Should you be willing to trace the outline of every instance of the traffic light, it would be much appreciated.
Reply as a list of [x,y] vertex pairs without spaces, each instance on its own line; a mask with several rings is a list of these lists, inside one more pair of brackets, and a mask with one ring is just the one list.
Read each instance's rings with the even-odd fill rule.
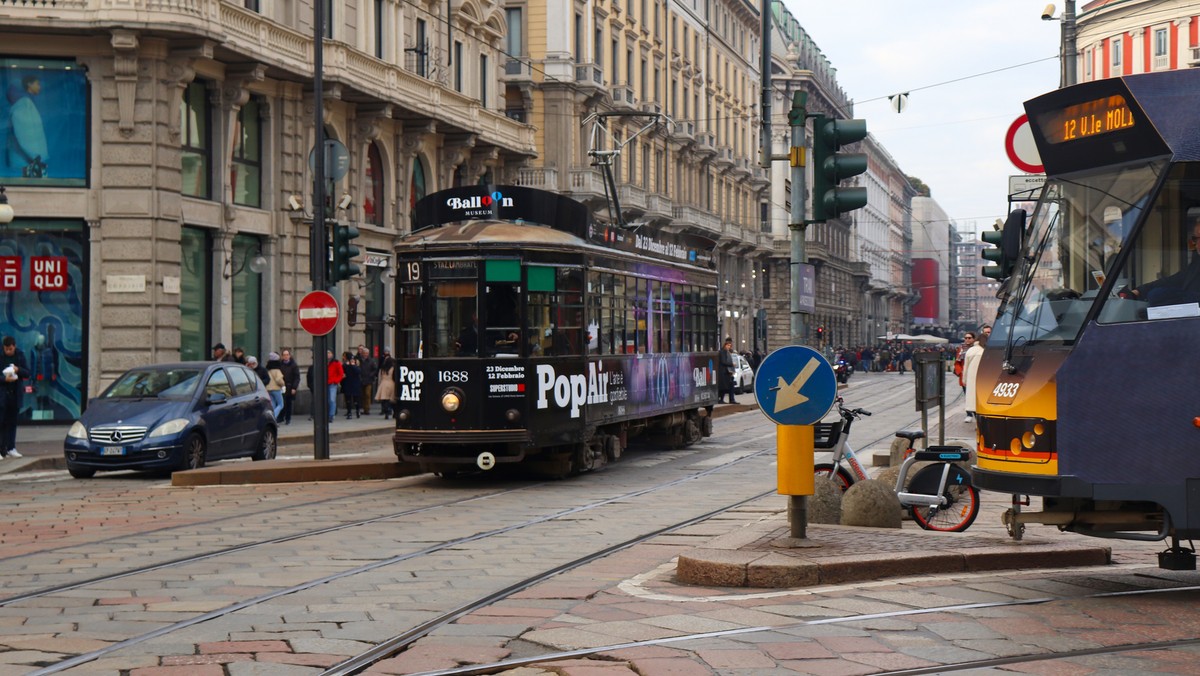
[[823,339],[825,330],[823,326],[818,326],[816,330],[818,339],[819,340]]
[[360,249],[350,242],[359,236],[359,231],[354,225],[336,225],[333,231],[332,273],[330,277],[330,283],[336,283],[360,274],[361,268],[351,261],[360,254]]
[[981,238],[985,244],[993,245],[980,253],[983,258],[996,264],[982,267],[983,276],[1001,281],[1011,276],[1017,260],[1022,242],[1026,218],[1026,211],[1019,209],[1010,213],[1002,229],[982,233]]
[[357,295],[350,295],[347,304],[347,325],[352,327],[357,324],[359,300]]
[[867,191],[865,187],[837,187],[840,181],[865,172],[867,168],[867,156],[863,153],[838,153],[842,146],[862,140],[867,134],[866,121],[861,119],[832,119],[823,115],[811,116],[814,120],[813,135],[813,154],[814,180],[812,195],[813,222],[821,222],[837,217],[841,214],[865,206],[867,202]]

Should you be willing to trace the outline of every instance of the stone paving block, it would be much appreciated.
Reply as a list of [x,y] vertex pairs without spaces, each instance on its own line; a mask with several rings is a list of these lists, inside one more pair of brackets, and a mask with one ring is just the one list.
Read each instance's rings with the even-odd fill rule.
[[964,552],[965,569],[969,571],[980,571],[1008,569],[1057,568],[1064,567],[1104,566],[1111,563],[1111,547],[1093,546],[1095,547],[1071,546],[1043,547],[1023,547],[1019,545],[976,548]]
[[293,664],[281,664],[265,662],[239,662],[226,665],[226,673],[230,676],[294,676],[304,674],[319,674],[322,670],[316,667],[305,667]]
[[694,659],[687,657],[676,657],[674,658],[647,658],[630,660],[634,671],[641,676],[710,676],[711,670]]
[[816,585],[821,578],[818,564],[777,553],[771,552],[747,564],[746,575],[746,585],[750,587],[763,588],[792,588]]
[[824,676],[860,676],[878,672],[877,668],[846,660],[832,659],[826,660],[789,661],[782,662],[778,665],[786,672],[791,672]]
[[204,654],[180,655],[165,655],[161,657],[160,664],[164,666],[222,664],[240,661],[254,661],[255,655],[248,653],[206,653]]
[[640,621],[644,623],[681,633],[702,633],[738,629],[742,625],[691,615],[666,615],[666,616],[646,618]]
[[832,658],[837,656],[826,647],[815,641],[793,641],[780,643],[759,644],[759,648],[776,660],[804,660],[809,659]]
[[776,666],[775,660],[755,650],[711,650],[701,649],[696,651],[696,656],[715,669],[769,669]]
[[311,654],[273,653],[263,653],[256,656],[257,661],[262,662],[327,668],[344,660],[342,656]]
[[363,641],[322,638],[318,639],[300,638],[290,641],[290,652],[301,653],[332,654],[350,656],[358,654],[374,646],[373,644]]
[[858,554],[824,558],[818,561],[821,584],[837,584],[894,577],[956,572],[963,571],[964,564],[962,556],[943,553],[910,553],[899,557],[895,553],[885,552],[874,554]]
[[691,584],[720,587],[740,587],[746,584],[748,565],[764,556],[763,552],[713,549],[706,548],[679,555],[676,570],[676,577],[682,582]]
[[521,637],[524,640],[560,650],[571,650],[585,648],[592,648],[610,645],[614,642],[610,636],[581,629],[569,628],[556,628],[528,632]]

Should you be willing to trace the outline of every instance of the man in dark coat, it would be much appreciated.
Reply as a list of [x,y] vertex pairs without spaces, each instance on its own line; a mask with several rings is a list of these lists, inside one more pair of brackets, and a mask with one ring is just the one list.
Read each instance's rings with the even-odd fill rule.
[[16,340],[11,336],[5,336],[0,343],[2,347],[0,354],[0,405],[0,457],[8,457],[19,458],[23,456],[15,448],[17,427],[24,381],[30,379],[30,373],[25,356],[16,346]]
[[285,386],[283,391],[284,401],[284,406],[281,413],[281,423],[288,426],[291,421],[296,394],[300,385],[300,371],[298,365],[293,359],[290,350],[284,349],[281,354],[280,368],[283,373]]
[[718,403],[724,403],[727,392],[730,404],[736,404],[734,397],[734,374],[736,366],[736,362],[733,357],[733,340],[727,337],[719,354],[719,360],[717,372],[718,378]]

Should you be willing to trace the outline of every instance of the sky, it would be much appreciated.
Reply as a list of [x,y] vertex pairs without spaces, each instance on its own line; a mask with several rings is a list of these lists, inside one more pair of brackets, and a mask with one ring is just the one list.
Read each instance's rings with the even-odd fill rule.
[[[1061,23],[1041,20],[1045,0],[844,0],[837,2],[783,1],[837,70],[837,82],[855,104],[854,117],[866,119],[869,132],[885,147],[906,175],[918,177],[930,187],[932,196],[963,231],[977,231],[1006,216],[1009,176],[1023,174],[1008,159],[1004,146],[1006,130],[1024,111],[1022,102],[1059,87]],[[907,106],[899,115],[890,106],[887,96],[909,91]]]

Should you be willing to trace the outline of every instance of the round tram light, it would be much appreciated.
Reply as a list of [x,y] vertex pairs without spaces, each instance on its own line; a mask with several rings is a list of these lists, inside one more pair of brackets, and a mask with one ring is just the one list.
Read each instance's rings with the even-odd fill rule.
[[1027,449],[1031,449],[1035,445],[1037,437],[1033,432],[1027,432],[1022,435],[1021,441],[1023,446]]
[[510,422],[517,422],[520,418],[520,412],[516,409],[508,409],[505,414],[506,419]]
[[1193,425],[1198,428],[1200,428],[1200,416],[1198,416],[1193,419]]
[[454,390],[448,390],[443,395],[441,399],[442,408],[446,411],[452,413],[458,410],[461,405],[462,401],[460,393]]
[[1042,423],[1036,423],[1033,428],[1033,433],[1038,436],[1042,436],[1045,432],[1045,425]]
[[1021,439],[1017,438],[1013,438],[1010,443],[1010,451],[1015,455],[1019,455],[1022,450],[1022,446]]
[[411,416],[411,412],[406,408],[401,410],[397,413],[396,418],[401,421],[408,421]]

